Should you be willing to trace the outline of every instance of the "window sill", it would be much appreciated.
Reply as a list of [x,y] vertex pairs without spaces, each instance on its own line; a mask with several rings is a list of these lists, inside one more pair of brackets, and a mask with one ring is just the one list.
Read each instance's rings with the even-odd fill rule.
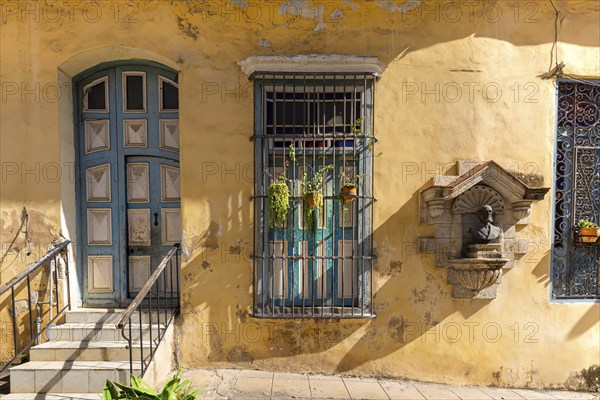
[[320,306],[288,307],[276,306],[274,307],[269,307],[265,309],[257,308],[254,312],[250,314],[253,318],[266,319],[301,319],[305,318],[320,319],[371,319],[376,317],[375,313],[361,309],[357,307],[342,307]]

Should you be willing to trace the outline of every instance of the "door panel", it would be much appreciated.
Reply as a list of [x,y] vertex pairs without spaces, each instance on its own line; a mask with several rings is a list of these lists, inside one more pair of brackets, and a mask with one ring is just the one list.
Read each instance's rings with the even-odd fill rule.
[[[77,132],[75,142],[77,149],[77,187],[79,234],[78,264],[82,277],[83,301],[85,306],[123,306],[129,303],[133,295],[138,292],[173,243],[181,241],[179,181],[179,134],[178,111],[173,96],[177,97],[177,74],[150,63],[127,65],[120,63],[111,67],[99,68],[76,79],[78,114]],[[162,103],[168,103],[170,108],[165,108]],[[165,98],[165,82],[168,86]]]
[[179,202],[179,170],[177,161],[168,158],[131,156],[126,158],[126,168],[128,172],[127,185],[127,221],[128,233],[127,248],[129,269],[128,280],[128,295],[133,298],[149,277],[153,270],[160,262],[163,256],[172,245],[181,241],[181,224]]

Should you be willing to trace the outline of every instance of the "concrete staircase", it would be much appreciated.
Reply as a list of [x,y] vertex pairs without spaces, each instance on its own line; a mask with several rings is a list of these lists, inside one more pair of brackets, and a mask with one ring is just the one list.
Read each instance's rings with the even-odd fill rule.
[[[21,399],[99,399],[98,394],[102,392],[106,378],[129,384],[129,350],[120,330],[114,324],[126,310],[112,309],[80,309],[67,312],[65,323],[50,328],[47,334],[49,341],[30,349],[30,362],[10,368],[10,394],[1,398],[6,400]],[[141,371],[140,357],[147,359],[150,353],[150,318],[145,313],[142,318],[141,330],[139,324],[132,324],[134,373],[139,376]],[[153,346],[157,341],[158,325],[154,315],[152,328]],[[143,353],[140,352],[140,333],[143,339]]]

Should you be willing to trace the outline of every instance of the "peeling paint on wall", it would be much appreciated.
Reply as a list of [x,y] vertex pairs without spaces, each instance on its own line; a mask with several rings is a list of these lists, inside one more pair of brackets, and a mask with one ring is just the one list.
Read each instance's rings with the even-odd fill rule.
[[343,0],[343,2],[345,5],[350,7],[352,11],[357,11],[360,7],[357,3],[352,0]]
[[327,10],[327,17],[325,14],[326,11],[324,6],[318,3],[312,3],[308,0],[288,0],[280,5],[279,10],[279,15],[288,15],[288,18],[302,18],[310,20],[316,20],[316,25],[313,31],[321,31],[327,28],[326,20],[331,21],[337,20],[343,16],[342,10],[336,8],[333,10]]
[[[492,159],[524,173],[529,182],[551,182],[555,99],[555,83],[534,78],[547,70],[549,53],[554,41],[554,12],[549,2],[527,2],[536,9],[506,8],[501,20],[490,24],[481,17],[485,5],[502,7],[503,2],[451,2],[464,12],[456,24],[427,2],[395,0],[274,1],[172,1],[140,2],[136,24],[117,23],[107,8],[101,21],[91,24],[78,16],[60,25],[9,14],[2,26],[2,80],[35,87],[34,82],[54,82],[60,65],[95,48],[105,48],[102,61],[129,58],[128,48],[171,61],[180,70],[181,174],[183,229],[182,313],[178,320],[182,367],[210,367],[235,362],[261,369],[402,377],[442,382],[520,386],[566,385],[570,370],[585,385],[598,341],[598,304],[550,302],[548,288],[551,272],[548,258],[551,206],[548,201],[532,207],[532,224],[522,232],[531,243],[540,243],[505,277],[497,300],[487,302],[450,299],[445,273],[436,268],[433,256],[418,254],[418,238],[430,236],[431,228],[418,222],[418,194],[434,175],[442,175],[458,159]],[[252,175],[254,114],[253,87],[237,64],[247,56],[274,53],[285,55],[346,54],[377,56],[385,68],[377,84],[374,119],[379,144],[386,154],[375,160],[375,204],[373,245],[378,249],[372,279],[376,318],[367,320],[283,321],[251,318],[253,288],[252,243],[255,224],[253,213],[253,182],[238,172],[246,166]],[[19,226],[22,204],[27,204],[30,214],[32,240],[46,245],[60,228],[62,183],[33,182],[33,174],[1,183],[0,235],[3,251],[18,236],[0,267],[0,280],[30,262]],[[40,162],[56,162],[60,156],[56,139],[73,116],[45,98],[18,92],[2,103],[2,113],[16,118],[1,118],[2,159],[32,168]],[[559,54],[565,57],[570,72],[584,77],[598,76],[597,2],[564,1],[556,5],[565,12],[560,31]],[[515,324],[535,323],[539,344],[515,341]],[[501,324],[503,334],[496,343],[481,341],[481,327],[487,323]],[[443,336],[454,323],[463,328],[463,339],[450,345]],[[496,103],[483,95],[485,85],[502,87],[502,97]],[[469,342],[467,324],[478,324],[478,342]],[[206,175],[206,164],[226,167]],[[526,83],[533,84],[537,92],[522,92]],[[532,12],[535,23],[523,22]],[[460,86],[461,97],[449,90]],[[434,14],[420,11],[427,4]],[[256,7],[265,4],[259,17]]]
[[188,37],[192,38],[195,42],[199,37],[200,35],[199,31],[200,32],[198,27],[194,25],[186,19],[181,17],[177,18],[178,27],[181,32]]
[[271,42],[263,38],[262,37],[259,41],[259,45],[266,48],[271,49]]
[[231,0],[231,5],[235,7],[236,6],[240,6],[246,8],[250,7],[249,6],[249,4],[244,0]]
[[579,390],[584,390],[592,392],[600,392],[600,365],[593,365],[588,368],[583,369],[580,371],[573,372],[563,386]]
[[417,8],[421,6],[421,0],[405,0],[402,4],[397,4],[399,0],[376,0],[376,3],[379,7],[392,12],[408,13]]

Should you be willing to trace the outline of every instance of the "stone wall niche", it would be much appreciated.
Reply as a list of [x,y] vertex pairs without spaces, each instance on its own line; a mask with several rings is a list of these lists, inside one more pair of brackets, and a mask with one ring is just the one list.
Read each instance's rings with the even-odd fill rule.
[[530,207],[532,202],[542,200],[550,188],[535,188],[529,186],[493,161],[481,162],[461,161],[457,163],[458,176],[435,176],[432,185],[420,193],[420,223],[435,224],[434,238],[419,238],[419,252],[435,254],[436,267],[448,268],[447,282],[453,285],[453,298],[492,299],[496,297],[498,286],[501,282],[503,269],[514,268],[516,258],[528,251],[528,240],[516,237],[515,226],[524,226],[529,223]]

